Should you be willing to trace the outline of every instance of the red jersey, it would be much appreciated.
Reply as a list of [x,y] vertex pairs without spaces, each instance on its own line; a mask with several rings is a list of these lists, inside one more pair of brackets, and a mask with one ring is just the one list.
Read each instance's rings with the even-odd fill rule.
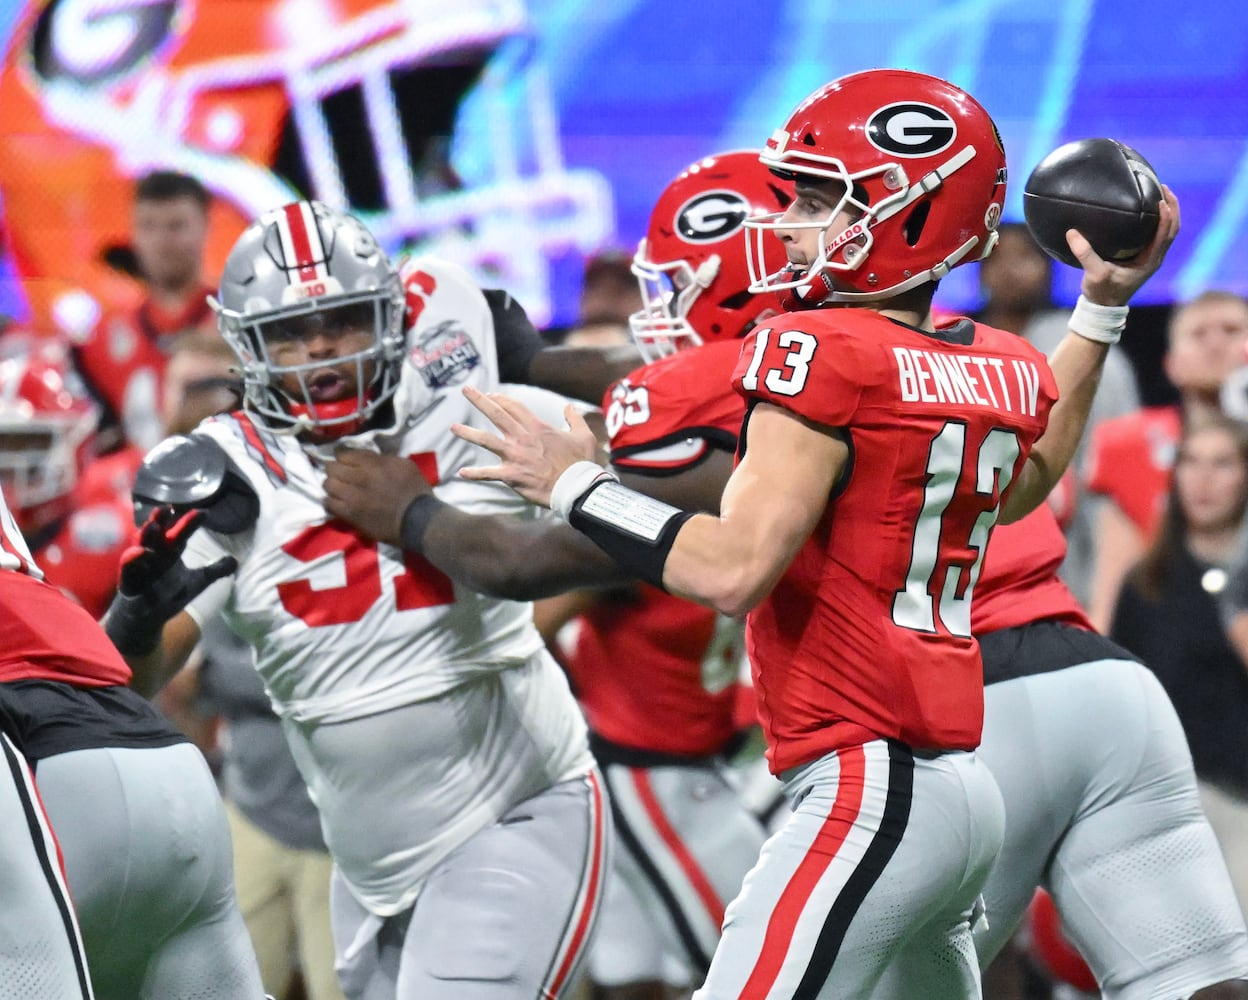
[[60,589],[80,604],[97,620],[103,616],[115,592],[120,556],[135,533],[130,490],[143,454],[136,449],[124,450],[95,459],[80,478],[72,495],[71,512],[59,525],[51,537],[35,542],[34,556],[48,583]]
[[971,622],[973,634],[980,636],[1002,629],[1016,627],[1039,621],[1056,621],[1091,631],[1093,626],[1074,596],[1057,574],[1066,554],[1066,541],[1051,503],[1046,502],[1017,522],[999,526],[993,532],[974,594]]
[[[931,336],[866,309],[831,309],[785,314],[750,333],[743,346],[733,383],[750,402],[769,402],[825,426],[845,428],[853,452],[846,474],[822,518],[773,591],[748,617],[747,640],[771,767],[776,774],[842,748],[884,736],[918,749],[973,749],[980,740],[983,710],[981,661],[969,624],[972,592],[1001,499],[1044,427],[1058,390],[1043,355],[1019,337],[966,321],[956,322]],[[743,443],[749,448],[748,418]]]
[[1181,433],[1181,410],[1176,406],[1146,407],[1102,422],[1094,428],[1089,445],[1086,475],[1088,490],[1110,498],[1135,525],[1145,539],[1150,539],[1160,523]]
[[127,685],[131,677],[131,671],[95,619],[54,587],[44,582],[0,493],[0,682],[35,679],[58,681],[85,687]]
[[144,299],[136,308],[108,312],[74,349],[75,366],[94,394],[110,411],[105,417],[119,421],[126,439],[145,450],[155,445],[163,436],[161,417],[161,386],[170,343],[177,334],[196,328],[216,330],[215,319],[206,298],[215,291],[205,286],[190,296],[182,308],[171,312],[162,308],[150,299]]
[[[568,666],[591,729],[600,737],[621,746],[683,756],[705,756],[720,751],[737,730],[738,676],[744,653],[741,625],[693,603],[642,585],[630,599],[601,599],[583,616]],[[738,341],[711,343],[664,358],[635,371],[608,389],[603,404],[610,439],[612,463],[620,469],[661,475],[693,465],[716,446],[734,451],[745,403],[731,391],[730,377],[740,352]]]

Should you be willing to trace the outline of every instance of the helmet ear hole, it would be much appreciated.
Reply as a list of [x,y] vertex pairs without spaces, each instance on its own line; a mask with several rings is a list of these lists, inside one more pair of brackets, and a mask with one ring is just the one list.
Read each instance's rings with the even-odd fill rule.
[[924,229],[931,209],[931,201],[926,199],[911,211],[903,225],[903,235],[909,247],[915,247],[921,238]]

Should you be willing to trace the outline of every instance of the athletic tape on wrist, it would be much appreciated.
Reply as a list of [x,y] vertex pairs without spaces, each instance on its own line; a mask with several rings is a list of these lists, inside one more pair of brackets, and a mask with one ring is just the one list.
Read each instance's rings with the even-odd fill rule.
[[624,486],[612,477],[599,479],[575,500],[568,519],[569,524],[587,536],[630,574],[657,587],[663,588],[663,570],[676,536],[683,524],[696,514],[670,505]]
[[1092,341],[1111,345],[1119,342],[1124,329],[1129,310],[1129,306],[1109,306],[1092,303],[1081,294],[1072,312],[1068,326],[1076,334]]
[[551,490],[550,508],[566,522],[570,521],[570,516],[575,502],[597,481],[616,481],[615,477],[610,471],[591,461],[579,461],[568,467],[557,479]]

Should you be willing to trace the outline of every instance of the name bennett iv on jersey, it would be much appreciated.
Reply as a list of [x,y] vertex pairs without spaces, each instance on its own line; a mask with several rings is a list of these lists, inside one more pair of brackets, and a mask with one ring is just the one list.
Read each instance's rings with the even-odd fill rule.
[[899,346],[892,349],[897,363],[902,402],[962,404],[991,407],[1032,416],[1036,414],[1040,377],[1034,362],[1011,358],[1009,367],[1015,391],[1011,394],[1005,359],[967,354],[949,354]]

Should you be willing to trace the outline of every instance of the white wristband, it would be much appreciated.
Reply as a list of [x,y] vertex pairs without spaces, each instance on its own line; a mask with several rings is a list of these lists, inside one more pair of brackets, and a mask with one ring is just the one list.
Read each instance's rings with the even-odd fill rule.
[[1077,301],[1069,321],[1069,328],[1078,335],[1093,341],[1111,345],[1119,342],[1126,323],[1129,307],[1125,305],[1119,306],[1108,306],[1092,303],[1081,294]]
[[550,498],[550,508],[564,520],[568,521],[575,503],[593,484],[601,479],[617,480],[614,474],[596,463],[587,460],[575,463],[564,470],[553,485]]

